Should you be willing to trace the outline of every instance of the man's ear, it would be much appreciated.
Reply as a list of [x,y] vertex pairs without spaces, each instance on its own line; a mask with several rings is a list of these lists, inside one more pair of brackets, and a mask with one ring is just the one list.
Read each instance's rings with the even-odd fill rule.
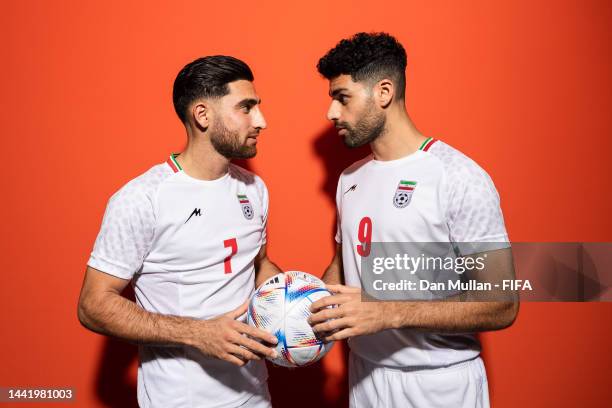
[[195,124],[197,124],[200,128],[204,130],[208,128],[210,123],[210,118],[212,114],[210,103],[206,101],[198,101],[192,105],[190,112]]
[[374,95],[380,107],[384,108],[388,107],[393,100],[395,95],[395,91],[393,82],[389,79],[386,78],[379,81],[374,87]]

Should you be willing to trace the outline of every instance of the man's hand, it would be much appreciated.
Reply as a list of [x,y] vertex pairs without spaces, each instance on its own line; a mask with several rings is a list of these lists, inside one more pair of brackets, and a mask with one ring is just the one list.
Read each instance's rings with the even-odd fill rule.
[[326,285],[326,289],[335,294],[318,300],[311,305],[312,314],[309,320],[314,332],[319,334],[326,341],[334,341],[356,336],[375,333],[389,328],[386,321],[389,316],[385,316],[385,305],[381,302],[361,302],[361,289],[342,285]]
[[193,324],[193,341],[191,345],[199,350],[205,355],[227,361],[242,367],[248,360],[260,360],[262,356],[274,358],[278,356],[276,351],[255,340],[259,340],[272,344],[278,343],[276,337],[269,333],[236,320],[247,311],[249,301],[232,311],[213,319],[207,320],[196,320]]

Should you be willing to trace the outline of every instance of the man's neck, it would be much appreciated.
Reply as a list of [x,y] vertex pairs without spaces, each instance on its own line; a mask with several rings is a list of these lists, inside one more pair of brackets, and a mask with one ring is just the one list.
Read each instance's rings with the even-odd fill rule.
[[381,161],[395,160],[409,155],[417,151],[426,138],[416,128],[403,107],[398,106],[388,113],[385,128],[382,133],[375,141],[370,144],[374,158]]
[[196,137],[188,131],[188,143],[186,149],[176,158],[186,174],[194,178],[202,180],[215,180],[225,175],[228,171],[230,160],[218,153],[212,145],[208,136],[200,133]]

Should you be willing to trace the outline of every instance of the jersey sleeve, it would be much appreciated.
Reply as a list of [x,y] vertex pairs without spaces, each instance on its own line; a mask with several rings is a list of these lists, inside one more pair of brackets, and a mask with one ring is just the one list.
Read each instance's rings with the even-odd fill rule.
[[447,212],[447,220],[450,233],[450,241],[454,244],[460,255],[467,255],[478,252],[509,247],[507,234],[500,205],[499,195],[489,175],[475,163],[470,161],[456,169],[452,177],[447,178],[450,184],[447,190],[449,192]]
[[94,249],[88,262],[88,266],[122,279],[131,279],[136,272],[140,270],[144,260],[150,250],[154,235],[155,221],[154,209],[152,197],[144,191],[132,187],[128,184],[110,198],[103,218],[102,225],[94,245]]
[[343,243],[342,242],[341,219],[341,207],[342,193],[341,195],[342,189],[342,176],[340,176],[337,186],[336,197],[336,206],[337,210],[336,219],[336,228],[335,241],[339,244]]
[[261,183],[261,187],[260,192],[261,190],[262,216],[262,227],[261,246],[265,245],[267,242],[267,224],[269,205],[269,193],[267,188],[263,180],[259,179]]

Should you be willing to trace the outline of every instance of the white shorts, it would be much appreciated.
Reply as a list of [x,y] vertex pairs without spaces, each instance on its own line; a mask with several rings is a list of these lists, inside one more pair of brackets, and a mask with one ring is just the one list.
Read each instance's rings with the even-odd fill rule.
[[353,408],[388,408],[392,407],[411,408],[434,408],[438,407],[449,408],[489,408],[488,384],[484,365],[480,357],[448,367],[431,369],[423,369],[412,371],[379,366],[363,359],[351,352],[349,359],[349,405]]
[[239,408],[272,408],[271,400],[267,385],[266,383],[263,383],[261,387],[260,392],[252,395],[246,402],[239,406]]

